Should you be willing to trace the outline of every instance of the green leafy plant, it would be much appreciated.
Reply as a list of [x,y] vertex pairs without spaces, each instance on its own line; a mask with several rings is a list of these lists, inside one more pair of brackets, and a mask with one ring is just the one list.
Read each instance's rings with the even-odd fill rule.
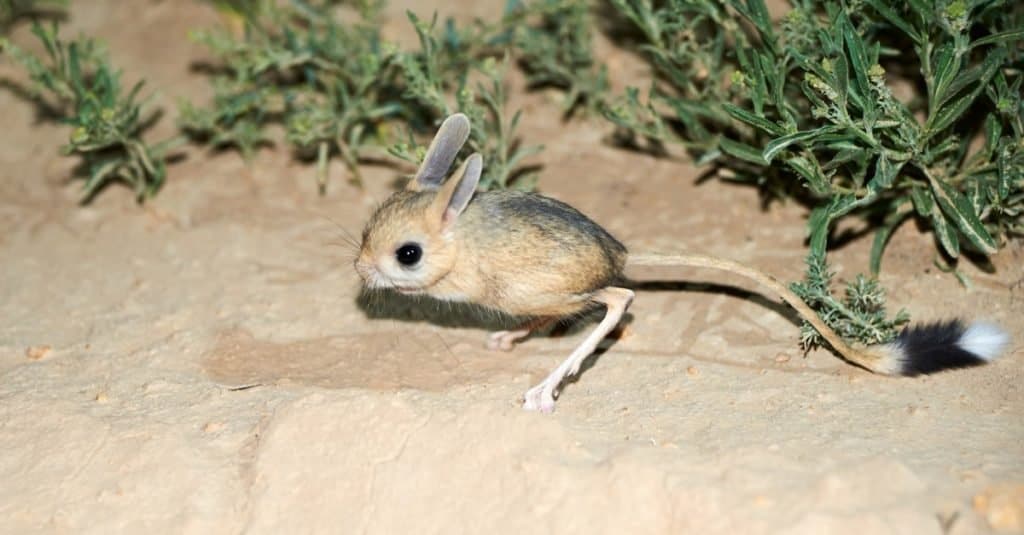
[[[209,47],[219,59],[219,71],[213,76],[215,94],[212,107],[200,108],[183,102],[181,124],[191,134],[215,145],[235,145],[248,155],[270,139],[265,130],[272,123],[284,124],[286,139],[301,156],[315,157],[321,192],[326,186],[328,158],[339,155],[356,183],[360,182],[359,163],[367,152],[381,153],[390,148],[390,153],[411,161],[421,156],[410,132],[407,143],[396,144],[389,134],[393,123],[411,124],[426,132],[456,108],[467,113],[474,122],[473,148],[482,152],[489,162],[485,186],[504,187],[523,174],[514,169],[533,149],[520,149],[513,138],[517,119],[505,120],[506,97],[501,77],[504,70],[494,67],[493,58],[507,49],[511,37],[500,21],[490,25],[480,22],[458,29],[450,20],[439,30],[436,16],[428,23],[409,13],[409,19],[420,38],[420,49],[404,51],[379,35],[379,20],[384,2],[362,2],[350,7],[346,18],[339,17],[331,4],[294,1],[286,4],[266,3],[239,6],[244,28],[240,38],[227,29],[195,33],[195,38]],[[470,92],[468,79],[475,71],[491,81],[478,86],[479,97]]]
[[834,223],[848,216],[861,216],[876,229],[869,269],[877,275],[888,238],[899,224],[913,217],[932,228],[940,251],[955,260],[964,249],[981,256],[994,254],[1009,236],[1024,232],[1024,109],[1020,96],[1024,7],[1013,1],[915,0],[897,5],[883,0],[823,1],[796,0],[778,23],[772,20],[762,0],[704,2],[671,0],[654,7],[647,0],[611,0],[617,11],[640,30],[642,46],[658,77],[645,102],[634,89],[608,109],[607,116],[620,127],[663,143],[681,143],[703,162],[713,163],[738,179],[758,183],[773,195],[792,195],[812,207],[809,223],[810,246],[807,279],[794,288],[827,319],[845,315],[840,332],[863,343],[891,339],[897,320],[881,321],[863,296],[880,289],[859,278],[850,282],[846,294],[856,296],[843,306],[829,295],[831,276],[825,261]]
[[629,40],[649,62],[656,76],[644,102],[636,87],[627,88],[625,96],[609,104],[604,114],[626,132],[642,136],[655,143],[679,143],[692,152],[702,164],[720,157],[719,141],[722,132],[730,128],[733,122],[722,106],[733,100],[736,89],[727,81],[737,73],[736,59],[727,54],[727,48],[748,46],[747,35],[739,29],[739,22],[733,19],[725,3],[670,0],[656,6],[647,0],[610,0],[620,19],[631,27],[617,33],[634,33]]
[[[473,152],[480,152],[486,163],[479,187],[484,190],[514,187],[521,189],[533,189],[536,181],[536,173],[519,167],[524,159],[542,150],[542,146],[523,146],[517,142],[515,133],[520,116],[518,111],[510,118],[506,117],[507,97],[504,81],[508,62],[507,58],[498,63],[492,56],[475,63],[465,59],[459,61],[460,54],[453,51],[445,54],[444,50],[454,48],[452,43],[474,41],[500,47],[508,36],[480,37],[492,32],[478,27],[472,30],[477,36],[453,35],[456,30],[452,24],[447,24],[440,38],[436,29],[436,16],[429,24],[409,12],[409,17],[420,39],[421,47],[419,53],[403,55],[400,61],[403,74],[407,84],[405,96],[423,106],[429,116],[435,121],[459,110],[469,117],[472,126],[470,137],[463,151],[463,156]],[[389,151],[397,157],[415,164],[421,161],[427,147],[416,143],[410,134],[407,142],[395,144]],[[475,93],[470,87],[469,76],[475,72],[485,79],[477,83]],[[452,106],[444,95],[452,91],[456,97]],[[455,76],[438,76],[446,69],[454,70]],[[493,54],[494,48],[479,47],[482,53]]]
[[536,0],[525,4],[515,2],[510,5],[505,17],[507,26],[513,27],[515,52],[531,87],[553,87],[564,91],[563,110],[568,114],[581,105],[594,110],[600,108],[608,90],[607,70],[594,59],[592,47],[594,22],[590,13],[590,3],[583,0]]
[[[884,290],[876,279],[859,274],[847,284],[843,298],[837,298],[832,292],[834,272],[830,271],[823,256],[813,255],[807,259],[807,274],[804,281],[791,284],[793,291],[812,307],[829,327],[844,339],[855,340],[865,344],[877,344],[891,341],[894,333],[902,326],[909,322],[909,314],[901,309],[891,320],[886,313]],[[801,328],[801,346],[811,348],[825,343],[819,333],[808,323],[804,322]]]
[[172,139],[150,145],[140,137],[155,117],[155,112],[143,112],[148,101],[138,99],[144,82],[140,80],[126,92],[120,84],[121,72],[112,67],[104,50],[92,39],[82,38],[69,42],[59,40],[57,23],[45,26],[35,22],[31,30],[45,47],[46,55],[40,58],[6,41],[0,41],[0,49],[25,67],[34,85],[32,90],[41,98],[44,93],[49,97],[49,104],[72,129],[69,141],[62,149],[65,154],[82,156],[88,174],[84,186],[84,201],[89,201],[97,191],[109,183],[119,181],[132,186],[140,202],[156,193],[165,180],[167,152],[180,140]]
[[341,155],[355,182],[360,182],[358,163],[368,136],[373,135],[383,120],[400,115],[403,110],[395,92],[397,80],[394,60],[399,52],[393,45],[383,42],[375,21],[380,9],[379,4],[364,3],[359,6],[357,23],[340,23],[330,11],[330,3],[240,3],[240,13],[244,20],[244,32],[240,39],[228,29],[197,32],[192,37],[208,47],[221,60],[213,79],[215,95],[212,107],[202,109],[183,101],[180,121],[185,131],[216,146],[237,146],[247,157],[261,144],[270,142],[264,128],[273,122],[284,123],[287,139],[301,155],[315,154],[319,187],[326,188],[328,158],[333,154]]
[[[521,165],[526,158],[541,151],[543,146],[520,145],[515,134],[521,113],[507,114],[507,93],[503,82],[509,63],[514,59],[523,70],[530,87],[550,86],[564,91],[563,110],[567,115],[580,106],[597,108],[608,90],[606,71],[598,67],[591,50],[592,26],[588,3],[581,0],[540,0],[529,2],[510,0],[501,19],[491,23],[480,21],[459,30],[449,19],[443,28],[438,28],[437,17],[428,22],[409,12],[409,18],[417,32],[421,46],[419,52],[403,55],[400,62],[407,85],[406,95],[422,104],[435,120],[457,110],[466,113],[472,124],[472,134],[463,153],[480,152],[486,163],[480,189],[534,189],[538,173]],[[390,149],[393,155],[411,162],[419,162],[426,148],[410,138],[408,142],[396,144]],[[473,86],[468,80],[472,73],[484,78]],[[454,110],[445,95],[455,93]]]
[[46,17],[54,17],[63,14],[67,7],[67,0],[0,0],[0,34],[5,33],[18,19],[29,18],[36,19]]
[[[218,59],[212,70],[214,95],[211,107],[181,103],[181,127],[196,139],[218,146],[235,146],[247,157],[271,139],[266,130],[271,124],[283,124],[286,138],[299,155],[316,159],[319,188],[325,188],[327,163],[332,156],[341,156],[354,182],[359,182],[359,163],[365,154],[386,150],[392,155],[416,164],[424,151],[412,133],[427,135],[446,115],[459,110],[469,115],[474,129],[466,151],[480,151],[487,162],[481,188],[533,188],[537,176],[523,162],[542,147],[521,145],[515,136],[520,114],[507,112],[506,67],[513,60],[523,67],[531,86],[551,85],[566,91],[565,111],[600,102],[608,85],[603,70],[597,68],[590,51],[591,25],[586,2],[579,0],[509,1],[503,13],[491,21],[477,20],[459,27],[453,20],[423,19],[410,12],[408,18],[419,39],[419,49],[403,50],[379,35],[382,0],[357,2],[268,1],[248,2],[222,0],[216,3],[241,21],[241,31],[228,29],[195,32],[194,39],[206,45]],[[393,124],[411,125],[399,143],[391,134]]]

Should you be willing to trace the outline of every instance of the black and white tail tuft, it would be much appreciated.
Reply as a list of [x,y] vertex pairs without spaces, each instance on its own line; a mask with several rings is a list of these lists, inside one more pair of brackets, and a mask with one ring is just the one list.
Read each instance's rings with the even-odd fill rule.
[[894,341],[887,345],[891,356],[896,362],[891,362],[894,374],[909,376],[932,373],[944,370],[981,365],[994,359],[1000,355],[1009,342],[1009,335],[995,324],[979,322],[966,326],[959,320],[909,327],[902,332]]

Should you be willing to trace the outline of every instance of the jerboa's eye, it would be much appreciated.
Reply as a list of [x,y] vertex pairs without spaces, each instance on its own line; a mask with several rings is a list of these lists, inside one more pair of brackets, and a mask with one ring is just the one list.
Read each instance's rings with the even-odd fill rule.
[[415,243],[406,243],[397,249],[396,254],[397,261],[402,265],[408,267],[412,267],[420,261],[423,252],[421,247]]

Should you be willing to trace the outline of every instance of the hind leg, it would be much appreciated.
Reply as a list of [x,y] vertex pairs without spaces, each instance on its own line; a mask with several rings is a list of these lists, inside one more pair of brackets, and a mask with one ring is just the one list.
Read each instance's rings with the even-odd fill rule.
[[635,295],[633,291],[624,288],[608,287],[598,292],[592,297],[593,301],[605,304],[607,308],[606,315],[599,324],[572,353],[569,357],[547,376],[543,381],[526,392],[524,398],[523,409],[548,413],[553,412],[555,403],[554,392],[565,378],[577,373],[583,361],[592,354],[604,337],[615,328],[630,305]]
[[493,350],[510,351],[514,348],[515,344],[535,330],[544,328],[558,321],[559,318],[547,316],[533,319],[516,329],[510,330],[497,331],[489,334],[486,344],[487,349]]

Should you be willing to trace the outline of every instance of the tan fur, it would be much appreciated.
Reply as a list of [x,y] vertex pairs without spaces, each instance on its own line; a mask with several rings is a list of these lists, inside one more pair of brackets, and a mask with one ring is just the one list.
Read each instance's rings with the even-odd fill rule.
[[[577,227],[562,210],[572,210],[566,206],[536,195],[513,192],[478,193],[448,232],[441,232],[441,206],[448,192],[442,190],[435,192],[399,192],[386,202],[371,219],[364,234],[362,250],[357,263],[357,270],[364,274],[381,266],[397,266],[393,254],[404,243],[417,240],[423,245],[425,261],[414,282],[392,285],[405,287],[406,293],[418,293],[444,300],[471,302],[510,314],[533,316],[566,316],[580,312],[589,306],[591,294],[617,280],[625,263],[626,250],[608,235],[597,237]],[[544,218],[516,209],[526,205],[537,211],[555,211]]]
[[[514,315],[566,317],[580,312],[592,304],[593,293],[617,281],[625,264],[626,250],[609,233],[568,205],[539,195],[509,191],[476,193],[466,206],[454,200],[463,181],[462,191],[471,193],[480,176],[480,156],[472,155],[449,180],[441,184],[438,167],[449,165],[469,134],[469,120],[459,113],[444,120],[412,182],[385,202],[371,218],[364,230],[361,251],[354,265],[368,287],[393,288],[404,293],[428,295],[442,300],[467,301]],[[394,256],[399,248],[411,242],[423,247],[422,265],[402,267]]]
[[[576,228],[561,214],[544,217],[516,212],[517,203],[532,205],[538,201],[535,196],[511,192],[479,193],[464,212],[455,229],[462,251],[451,277],[451,285],[466,285],[474,302],[512,314],[538,316],[564,316],[577,313],[587,307],[594,292],[608,285],[618,278],[625,261],[625,249],[609,254],[604,250],[600,239]],[[539,210],[552,209],[543,205]]]
[[[372,217],[364,232],[360,253],[355,263],[356,269],[369,287],[382,288],[392,288],[409,292],[434,285],[450,272],[456,261],[458,250],[454,243],[440,233],[440,221],[429,220],[425,215],[436,196],[436,192],[399,192],[387,200]],[[431,262],[415,273],[407,273],[401,269],[394,256],[397,249],[407,241],[415,241],[431,252]]]

